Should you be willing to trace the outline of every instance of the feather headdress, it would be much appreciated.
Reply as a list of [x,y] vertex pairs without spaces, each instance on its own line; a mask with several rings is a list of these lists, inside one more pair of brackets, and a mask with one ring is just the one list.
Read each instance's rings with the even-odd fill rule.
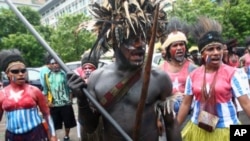
[[[136,36],[140,36],[146,40],[150,38],[151,28],[153,23],[155,8],[156,4],[160,2],[159,0],[154,2],[150,0],[104,0],[102,4],[96,3],[90,5],[89,8],[90,13],[94,16],[94,20],[97,21],[93,24],[93,30],[98,34],[96,42],[92,48],[91,53],[93,52],[103,53],[111,47],[115,48],[119,48],[122,43],[125,43]],[[166,15],[161,9],[158,19],[158,28],[166,28]],[[165,31],[158,29],[157,37],[163,35],[159,32]],[[80,25],[80,29],[85,26]],[[78,30],[79,32],[79,27]]]
[[176,17],[174,17],[170,19],[168,23],[166,32],[167,36],[165,41],[164,42],[162,46],[164,48],[168,48],[173,42],[180,41],[185,41],[183,42],[187,43],[187,39],[186,35],[188,34],[188,28],[187,24],[183,21],[182,21],[178,18]]
[[193,28],[191,31],[191,33],[195,41],[196,41],[200,51],[202,52],[203,51],[205,46],[213,42],[216,42],[223,43],[223,40],[221,35],[222,31],[222,28],[219,22],[216,21],[216,20],[205,17],[199,17],[197,21],[193,26]]
[[170,19],[169,20],[167,27],[167,34],[170,34],[172,32],[179,31],[185,34],[186,35],[188,34],[189,30],[189,28],[185,21],[184,21],[177,17],[173,17]]
[[8,50],[4,49],[5,50],[1,50],[0,55],[0,65],[1,71],[7,71],[7,69],[9,65],[10,64],[14,62],[19,62],[23,64],[25,64],[25,62],[22,56],[21,55],[20,51],[16,49],[12,49]]

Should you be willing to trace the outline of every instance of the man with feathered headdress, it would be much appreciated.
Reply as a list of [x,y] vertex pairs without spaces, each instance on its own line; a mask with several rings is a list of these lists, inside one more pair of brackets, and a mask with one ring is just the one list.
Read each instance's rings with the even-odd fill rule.
[[[112,117],[131,138],[135,127],[136,113],[137,106],[140,102],[141,90],[143,83],[143,68],[144,64],[146,47],[151,34],[151,28],[153,23],[155,8],[155,3],[153,3],[149,0],[110,0],[108,1],[104,1],[104,5],[100,5],[95,3],[90,6],[92,13],[96,19],[95,28],[98,33],[98,37],[96,43],[92,49],[92,53],[95,55],[100,55],[101,49],[103,52],[103,47],[109,48],[112,47],[115,53],[116,61],[113,63],[102,68],[98,69],[91,74],[88,81],[88,90],[95,98],[107,111]],[[142,116],[139,137],[139,141],[157,141],[159,135],[156,121],[158,116],[154,111],[156,103],[160,103],[162,112],[165,120],[168,141],[177,141],[181,140],[180,133],[172,112],[173,111],[172,107],[165,108],[167,97],[171,96],[172,87],[170,79],[167,74],[156,68],[152,68],[150,72],[150,80],[148,88],[148,94]],[[86,83],[80,78],[73,74],[69,74],[68,84],[77,96],[78,100],[79,116],[79,121],[84,127],[87,132],[91,133],[96,129],[100,115],[91,104],[89,104],[87,99],[80,89],[81,88],[86,87]],[[117,130],[103,117],[104,133],[104,141],[123,141],[125,140]],[[158,19],[160,23],[165,21],[164,20]],[[159,26],[164,28],[164,23]],[[158,32],[157,37],[162,33]],[[157,31],[162,31],[158,29]]]

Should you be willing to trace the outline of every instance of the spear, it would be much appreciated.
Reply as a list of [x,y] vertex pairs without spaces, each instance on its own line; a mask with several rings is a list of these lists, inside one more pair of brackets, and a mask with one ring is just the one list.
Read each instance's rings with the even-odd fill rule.
[[[64,71],[68,72],[72,72],[63,62],[57,55],[54,51],[46,42],[33,27],[22,14],[10,0],[5,0],[7,4],[8,4],[11,9],[23,23],[28,29],[42,45],[53,57],[58,63],[62,68]],[[127,134],[117,123],[107,112],[91,95],[84,87],[83,91],[84,93],[87,97],[96,107],[105,118],[111,123],[124,138],[128,141],[132,141],[132,140]]]
[[151,38],[149,43],[149,47],[148,54],[144,70],[144,78],[142,87],[140,100],[138,105],[137,108],[135,124],[133,135],[133,137],[134,141],[138,141],[139,139],[139,135],[140,131],[141,121],[145,104],[145,103],[147,96],[148,88],[150,79],[151,69],[152,55],[153,57],[154,48],[156,33],[158,17],[159,7],[159,2],[156,6],[156,10],[155,10],[153,26],[151,30],[152,30],[152,33]]

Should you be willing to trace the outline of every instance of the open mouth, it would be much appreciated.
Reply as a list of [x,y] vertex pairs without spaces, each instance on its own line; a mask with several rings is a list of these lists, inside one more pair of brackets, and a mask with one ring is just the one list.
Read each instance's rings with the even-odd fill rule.
[[139,64],[143,63],[144,59],[144,53],[146,52],[142,51],[138,50],[140,51],[135,51],[131,52],[131,56],[130,57],[132,58],[130,58],[132,62],[133,62],[137,64]]
[[26,81],[25,78],[19,78],[16,80],[21,81]]
[[221,58],[217,57],[215,58],[211,58],[211,62],[216,63],[221,61]]
[[176,55],[181,55],[185,54],[181,51],[176,52]]
[[136,58],[140,58],[144,56],[144,51],[133,51],[132,53],[131,51],[131,56],[132,56]]

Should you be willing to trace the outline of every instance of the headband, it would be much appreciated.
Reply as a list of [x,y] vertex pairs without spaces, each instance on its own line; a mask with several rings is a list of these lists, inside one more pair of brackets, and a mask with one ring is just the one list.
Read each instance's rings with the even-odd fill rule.
[[202,38],[198,41],[198,45],[200,52],[204,51],[205,46],[213,42],[217,42],[222,43],[223,41],[221,35],[216,31],[211,31],[207,32],[204,36],[203,34]]
[[15,61],[17,62],[12,62],[7,66],[6,71],[6,72],[10,70],[9,69],[13,66],[18,65],[24,65],[25,66],[23,62],[19,61]]

